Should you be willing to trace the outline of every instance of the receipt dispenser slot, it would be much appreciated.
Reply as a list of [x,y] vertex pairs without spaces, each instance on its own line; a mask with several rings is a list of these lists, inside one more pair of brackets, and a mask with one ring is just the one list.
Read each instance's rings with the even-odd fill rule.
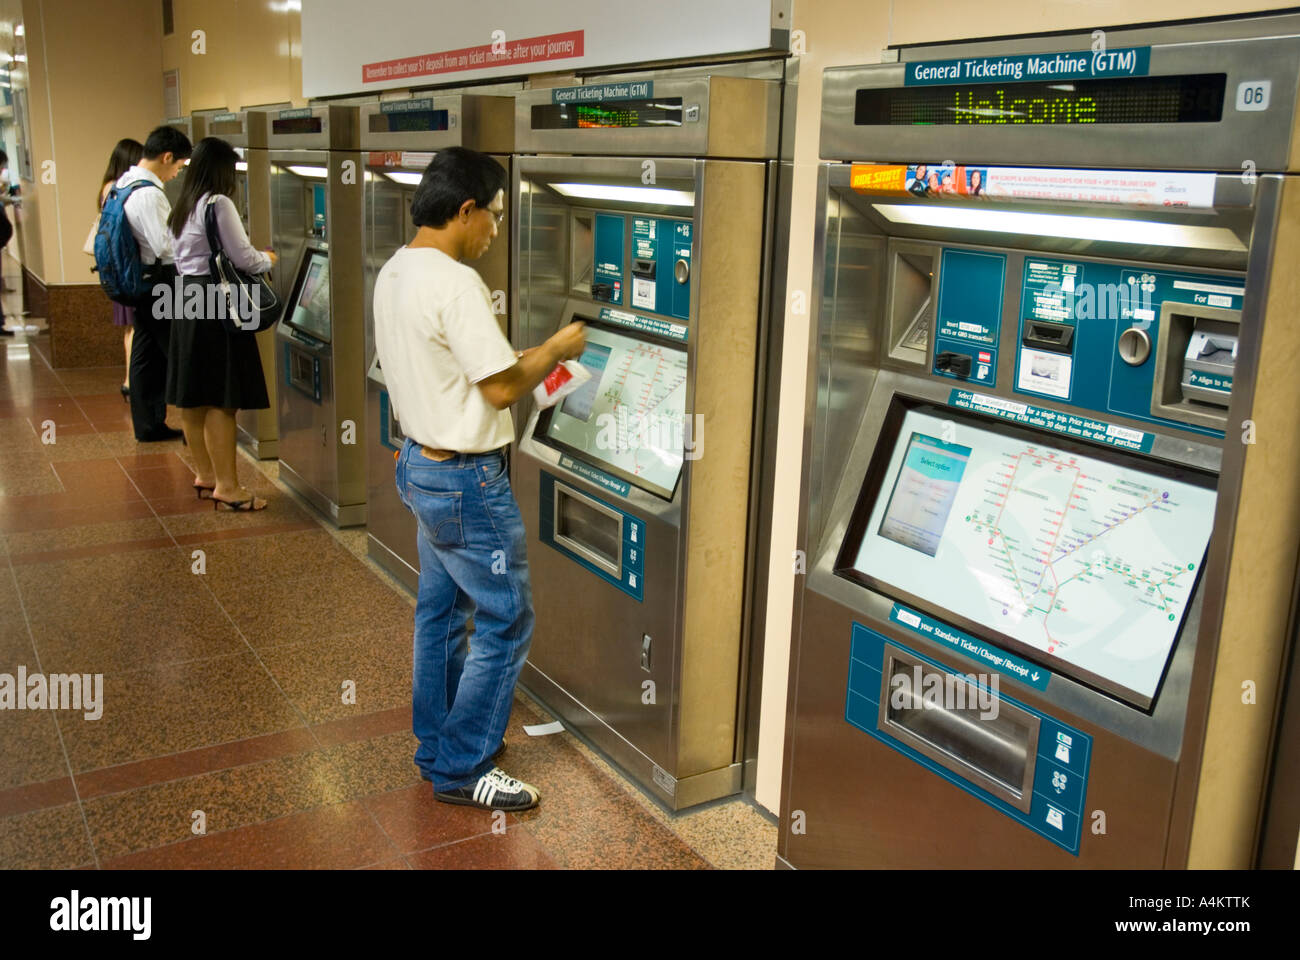
[[943,670],[886,644],[877,728],[1023,811],[1030,811],[1039,723],[1039,718],[1001,699],[989,689],[981,689],[963,675]]
[[554,514],[554,536],[556,542],[621,580],[621,559],[623,535],[623,515],[572,489],[557,483],[555,487]]

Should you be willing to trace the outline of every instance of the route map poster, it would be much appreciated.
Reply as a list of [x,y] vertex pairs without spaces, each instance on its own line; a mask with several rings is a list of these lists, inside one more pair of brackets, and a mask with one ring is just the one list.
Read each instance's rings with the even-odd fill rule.
[[920,597],[1137,694],[1148,703],[1154,697],[1198,575],[1212,528],[1216,491],[1075,453],[1010,434],[909,410],[853,565],[857,572]]
[[673,495],[684,458],[684,410],[686,394],[687,360],[686,351],[628,336],[588,324],[586,349],[580,360],[593,377],[554,411],[545,436],[617,475],[668,498]]

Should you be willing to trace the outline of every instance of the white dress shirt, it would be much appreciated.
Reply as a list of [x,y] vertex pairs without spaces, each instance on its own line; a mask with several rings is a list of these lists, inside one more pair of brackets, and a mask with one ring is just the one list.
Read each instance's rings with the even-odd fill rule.
[[162,182],[156,175],[137,165],[129,168],[115,184],[119,190],[137,180],[147,180],[154,184],[156,189],[146,187],[138,188],[128,197],[124,209],[125,215],[140,248],[141,262],[147,266],[160,261],[166,265],[174,261],[173,240],[167,221],[171,210],[170,203],[165,194]]

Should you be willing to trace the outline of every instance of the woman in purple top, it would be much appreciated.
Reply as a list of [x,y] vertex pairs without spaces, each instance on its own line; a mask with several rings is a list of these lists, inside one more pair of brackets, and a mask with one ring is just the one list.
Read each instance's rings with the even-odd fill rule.
[[[263,510],[267,504],[239,484],[236,466],[236,410],[270,407],[257,342],[252,332],[228,334],[220,316],[193,316],[193,310],[182,309],[191,300],[188,294],[173,303],[166,400],[181,409],[186,439],[195,460],[196,475],[194,484],[200,498],[211,497],[217,507],[240,511]],[[175,240],[175,262],[184,294],[195,284],[203,288],[204,313],[217,300],[208,296],[210,250],[204,220],[208,205],[215,207],[218,234],[225,256],[240,270],[252,275],[268,272],[277,260],[275,253],[258,251],[251,245],[232,198],[236,188],[236,152],[226,141],[208,136],[195,145],[182,190],[168,220]]]
[[[134,139],[124,138],[116,144],[106,169],[97,200],[97,209],[101,210],[111,188],[124,173],[140,161],[143,153],[143,145]],[[123,383],[120,389],[124,400],[129,399],[129,370],[134,328],[133,323],[133,308],[112,302],[112,321],[115,326],[124,328],[123,337],[126,367]]]

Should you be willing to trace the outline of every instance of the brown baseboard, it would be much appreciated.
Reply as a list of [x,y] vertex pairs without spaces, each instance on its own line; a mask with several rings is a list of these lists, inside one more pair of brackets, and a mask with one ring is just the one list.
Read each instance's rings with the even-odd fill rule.
[[98,284],[61,284],[48,287],[48,319],[52,367],[123,366],[123,328],[112,324],[112,304]]
[[24,309],[28,316],[40,318],[48,317],[48,287],[25,266],[22,266],[23,297]]

